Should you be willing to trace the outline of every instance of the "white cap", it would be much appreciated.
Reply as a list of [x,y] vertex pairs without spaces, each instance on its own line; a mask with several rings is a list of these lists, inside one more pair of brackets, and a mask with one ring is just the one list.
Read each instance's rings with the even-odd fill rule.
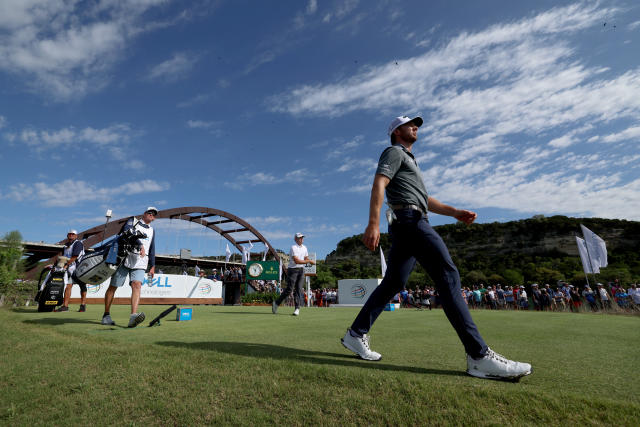
[[72,229],[66,234],[78,234],[77,231],[78,230]]
[[156,216],[158,213],[158,209],[156,207],[150,206],[148,206],[144,213],[150,212],[154,212]]
[[388,136],[391,136],[394,130],[400,126],[413,121],[419,128],[423,124],[423,120],[420,116],[416,116],[412,118],[405,116],[400,116],[402,117],[397,117],[393,120],[389,126],[388,131]]
[[302,233],[298,232],[297,232],[294,237],[294,238],[298,238],[305,237]]

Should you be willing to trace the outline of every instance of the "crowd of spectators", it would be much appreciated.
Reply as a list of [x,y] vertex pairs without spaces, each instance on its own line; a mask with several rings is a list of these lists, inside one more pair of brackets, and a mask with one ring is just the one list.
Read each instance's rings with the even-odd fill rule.
[[[617,310],[640,311],[640,285],[632,284],[626,289],[616,281],[605,284],[599,283],[595,286],[583,285],[582,289],[561,281],[554,288],[547,284],[542,286],[535,283],[526,287],[522,285],[478,285],[462,288],[461,293],[464,300],[471,309],[559,311],[598,311]],[[392,302],[400,303],[402,307],[436,308],[441,306],[437,290],[432,287],[426,286],[413,289],[406,289],[394,296]],[[319,288],[311,291],[310,295],[304,292],[305,304],[310,297],[312,306],[325,307],[339,303],[337,288]],[[204,269],[198,269],[198,275],[214,280],[223,280],[227,282],[244,282],[244,273],[241,267],[236,266],[228,268],[214,269],[207,275]],[[282,290],[277,281],[253,280],[249,282],[256,292],[280,294]]]
[[319,307],[328,307],[332,304],[338,304],[338,298],[337,289],[333,288],[321,288],[311,291],[311,305]]
[[[534,283],[527,287],[523,286],[503,286],[499,284],[494,286],[481,284],[476,286],[462,288],[461,293],[464,300],[471,309],[487,309],[498,310],[502,309],[517,310],[556,311],[578,311],[636,310],[640,310],[640,286],[632,283],[627,290],[616,282],[607,284],[597,283],[594,290],[587,284],[581,289],[567,283],[561,282],[553,288],[548,284],[541,286]],[[431,308],[441,306],[437,291],[432,287],[404,290],[394,297],[393,302],[397,302],[406,307],[414,306]]]
[[243,282],[244,280],[244,273],[242,268],[240,267],[232,267],[225,270],[224,269],[223,277],[224,281],[233,282]]
[[[238,267],[222,268],[219,270],[215,268],[209,271],[199,268],[197,265],[194,272],[197,277],[205,277],[209,279],[217,281],[236,282],[244,282],[244,273],[242,268]],[[183,267],[183,274],[186,275],[188,274],[186,267]]]
[[250,280],[249,283],[253,288],[256,292],[263,293],[274,293],[281,294],[282,288],[278,285],[277,281],[272,280],[268,281],[262,280]]

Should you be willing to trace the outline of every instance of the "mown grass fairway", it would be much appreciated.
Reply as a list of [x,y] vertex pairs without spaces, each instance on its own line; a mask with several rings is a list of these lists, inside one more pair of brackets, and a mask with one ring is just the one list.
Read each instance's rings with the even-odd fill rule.
[[[292,308],[282,307],[275,317],[269,307],[194,307],[194,320],[176,323],[174,314],[164,319],[160,327],[148,328],[146,324],[166,307],[143,306],[148,320],[136,329],[101,326],[101,306],[89,306],[87,313],[77,313],[77,304],[67,313],[38,313],[32,308],[0,309],[0,385],[0,423],[7,425],[88,425],[311,424],[414,425],[418,424],[501,425],[545,424],[558,425],[638,425],[640,410],[638,371],[640,340],[639,317],[588,314],[474,311],[473,316],[490,347],[510,358],[531,362],[535,372],[518,383],[481,380],[466,376],[463,348],[441,310],[421,311],[410,309],[383,313],[371,333],[372,348],[384,354],[381,362],[366,362],[355,358],[338,342],[357,312],[352,308],[303,309],[300,317],[291,317]],[[118,324],[126,326],[129,307],[117,305],[111,315]]]

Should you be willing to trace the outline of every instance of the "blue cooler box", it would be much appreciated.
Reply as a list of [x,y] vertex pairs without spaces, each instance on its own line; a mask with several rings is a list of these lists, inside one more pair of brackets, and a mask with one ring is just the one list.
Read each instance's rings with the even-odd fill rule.
[[391,303],[385,304],[384,311],[395,311],[395,304]]
[[178,308],[177,311],[177,321],[184,321],[191,320],[192,318],[192,312],[193,312],[192,308]]

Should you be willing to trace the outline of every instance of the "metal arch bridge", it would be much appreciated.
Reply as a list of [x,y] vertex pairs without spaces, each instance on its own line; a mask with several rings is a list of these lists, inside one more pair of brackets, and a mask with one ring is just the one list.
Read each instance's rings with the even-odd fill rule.
[[[262,243],[269,249],[268,253],[275,259],[279,260],[278,253],[263,235],[246,221],[230,213],[216,209],[199,206],[188,206],[180,208],[166,209],[158,212],[157,218],[176,219],[195,223],[211,229],[226,239],[242,253],[242,243]],[[83,240],[85,248],[89,248],[105,239],[117,234],[130,217],[126,217],[110,222],[105,229],[103,224],[78,233],[78,239]],[[254,236],[244,240],[237,240],[233,238],[233,234],[250,232]],[[221,224],[230,224],[232,228],[221,228]],[[61,240],[58,244],[64,244],[65,240]],[[135,217],[141,218],[142,214]]]
[[[268,249],[268,254],[275,260],[280,260],[279,256],[275,249],[260,232],[246,221],[228,212],[217,209],[205,207],[193,206],[189,207],[180,207],[158,211],[156,218],[175,219],[199,224],[212,230],[222,236],[242,254],[242,244],[262,242]],[[106,225],[97,226],[78,233],[78,240],[84,240],[85,249],[89,249],[103,240],[116,235],[130,217],[125,217],[110,222]],[[55,245],[46,245],[32,244],[24,248],[27,256],[26,264],[29,271],[35,268],[39,261],[46,258],[53,259],[60,251],[59,245],[63,245],[66,240],[62,240]],[[241,241],[233,237],[239,233],[249,233],[249,237]],[[135,217],[140,218],[141,214]]]

